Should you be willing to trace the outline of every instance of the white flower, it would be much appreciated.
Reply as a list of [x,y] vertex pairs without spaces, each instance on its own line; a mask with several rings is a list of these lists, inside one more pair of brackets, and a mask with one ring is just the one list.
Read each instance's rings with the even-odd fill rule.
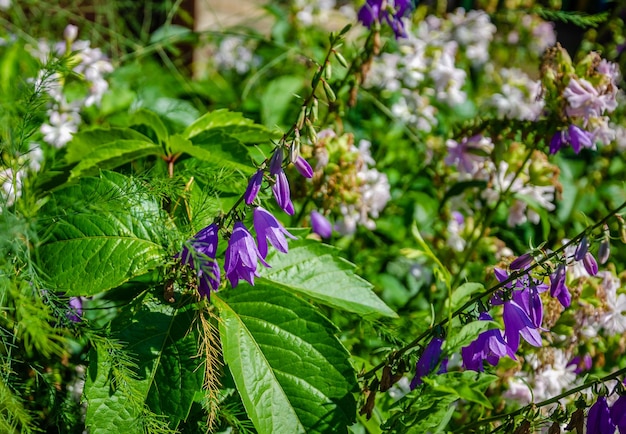
[[605,313],[600,316],[599,321],[600,326],[604,328],[608,332],[613,335],[626,333],[626,294],[623,293],[617,294],[617,290],[621,287],[621,282],[619,278],[607,271],[598,273],[598,276],[603,277],[602,285],[605,291],[606,295]]
[[6,169],[0,170],[0,175],[1,191],[4,201],[4,205],[8,207],[12,206],[17,198],[21,197],[22,191],[22,181],[25,175],[24,170],[19,170],[15,173],[12,169],[8,168]]
[[61,113],[56,111],[50,113],[49,124],[43,124],[41,127],[41,131],[44,136],[44,141],[49,144],[57,148],[60,148],[66,145],[77,131],[78,125],[80,122],[79,114],[68,112]]
[[0,10],[8,10],[11,5],[12,1],[10,0],[0,0]]
[[467,242],[461,235],[461,233],[465,225],[464,218],[462,214],[456,211],[453,211],[447,227],[447,236],[446,244],[454,250],[460,252],[464,250]]

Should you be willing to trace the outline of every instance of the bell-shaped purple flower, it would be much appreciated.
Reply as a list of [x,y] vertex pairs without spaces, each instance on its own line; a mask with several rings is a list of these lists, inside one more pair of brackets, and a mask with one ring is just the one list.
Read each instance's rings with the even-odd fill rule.
[[185,243],[181,252],[178,256],[181,258],[183,264],[186,264],[195,269],[199,280],[198,291],[202,297],[209,297],[211,291],[217,291],[220,283],[220,268],[215,258],[216,257],[218,241],[218,227],[214,222],[200,231]]
[[589,132],[583,130],[577,126],[572,124],[568,129],[569,136],[569,140],[575,153],[578,154],[583,147],[592,148],[594,144],[593,141],[593,135]]
[[[467,346],[461,349],[463,361],[463,365],[465,369],[478,371],[482,372],[484,370],[483,361],[486,361],[493,366],[496,366],[500,358],[507,355],[513,359],[516,359],[515,354],[508,346],[505,341],[501,329],[491,329],[480,334],[477,339]],[[486,312],[482,312],[479,317],[479,321],[493,321],[493,318]]]
[[626,395],[620,395],[617,399],[613,404],[610,409],[610,414],[612,422],[616,425],[620,434],[626,434]]
[[236,287],[240,279],[244,279],[254,286],[254,276],[258,277],[257,266],[259,260],[264,266],[269,267],[262,256],[261,256],[252,236],[242,222],[236,222],[225,253],[225,272],[233,288]]
[[69,309],[66,315],[69,320],[73,322],[78,323],[82,321],[83,305],[83,297],[70,297],[69,302]]
[[608,433],[612,434],[615,432],[616,426],[611,417],[611,414],[605,396],[599,396],[597,401],[592,406],[589,411],[587,421],[587,433],[596,433],[601,434]]
[[565,308],[569,307],[571,303],[571,295],[566,285],[566,268],[565,264],[560,264],[555,271],[550,277],[551,284],[550,285],[550,296],[557,298],[561,305]]
[[520,256],[511,262],[510,266],[508,267],[512,270],[521,270],[526,268],[532,263],[534,259],[532,255],[529,253],[527,253]]
[[332,234],[332,225],[328,219],[317,211],[313,210],[310,215],[312,231],[317,234],[323,238],[330,238]]
[[274,176],[278,174],[283,171],[282,167],[283,159],[283,150],[282,146],[276,149],[270,160],[269,166],[270,170],[270,175]]
[[567,144],[567,139],[565,131],[558,131],[551,137],[549,149],[550,154],[554,154],[560,150],[563,146]]
[[412,8],[411,0],[367,0],[358,12],[358,20],[365,26],[369,28],[375,23],[385,20],[394,31],[396,38],[407,36],[402,19]]
[[427,375],[433,372],[437,366],[441,363],[438,373],[446,372],[447,368],[447,358],[442,360],[441,361],[443,339],[435,337],[429,342],[416,364],[416,372],[414,377],[410,384],[410,389],[412,390],[422,383],[422,378]]
[[278,204],[287,214],[292,215],[294,214],[294,208],[290,196],[290,189],[289,185],[288,180],[283,170],[281,170],[276,176],[276,181],[272,188],[275,198]]
[[578,261],[582,260],[588,251],[589,244],[588,240],[586,236],[583,236],[583,237],[580,242],[576,248],[574,255],[574,260]]
[[598,265],[594,257],[591,253],[592,252],[587,252],[584,257],[583,260],[583,265],[585,269],[589,275],[594,276],[598,273]]
[[294,164],[299,173],[306,178],[312,178],[313,176],[313,170],[309,163],[302,157],[298,156],[295,161]]
[[254,209],[254,215],[253,219],[254,223],[254,227],[257,234],[257,238],[258,250],[262,258],[266,258],[268,251],[268,246],[267,241],[269,240],[273,247],[283,253],[287,253],[288,249],[287,241],[285,236],[296,239],[293,235],[289,233],[271,213],[260,207]]
[[610,256],[610,241],[607,237],[607,239],[603,239],[600,244],[598,251],[598,261],[602,264],[606,264]]
[[249,183],[246,190],[244,194],[244,199],[246,204],[249,205],[254,201],[258,194],[262,185],[263,179],[263,170],[259,169],[250,179]]

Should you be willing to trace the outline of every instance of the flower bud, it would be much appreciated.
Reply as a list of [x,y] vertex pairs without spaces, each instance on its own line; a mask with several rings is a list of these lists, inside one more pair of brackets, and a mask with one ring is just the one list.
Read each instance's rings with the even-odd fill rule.
[[72,44],[76,39],[78,35],[78,27],[74,25],[70,24],[65,27],[63,34],[64,38],[64,39],[68,44]]
[[283,147],[279,146],[274,152],[271,159],[269,164],[270,168],[270,174],[274,176],[275,175],[282,171],[283,153]]
[[313,232],[319,235],[323,238],[329,238],[332,234],[332,226],[329,220],[325,216],[314,210],[310,213],[311,224]]
[[583,236],[583,237],[580,242],[575,251],[574,256],[574,260],[578,261],[582,260],[585,256],[587,254],[589,245],[588,240],[586,236]]
[[533,257],[530,253],[526,253],[526,254],[520,256],[513,261],[511,262],[510,267],[511,270],[519,270],[524,269],[530,265],[533,261]]
[[600,244],[598,252],[598,260],[600,264],[604,264],[608,261],[610,254],[610,243],[609,239],[603,239]]
[[590,275],[594,276],[597,274],[598,270],[598,266],[596,261],[592,254],[589,252],[587,252],[583,259],[583,264],[585,269]]

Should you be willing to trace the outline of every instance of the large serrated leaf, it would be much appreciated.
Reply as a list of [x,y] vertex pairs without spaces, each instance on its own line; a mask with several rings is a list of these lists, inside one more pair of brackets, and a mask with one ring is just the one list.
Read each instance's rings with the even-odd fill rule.
[[332,307],[356,313],[365,317],[385,316],[390,317],[397,317],[396,313],[381,300],[372,290],[372,285],[355,274],[355,266],[344,259],[338,256],[339,250],[333,247],[310,240],[299,240],[289,243],[289,255],[279,254],[274,251],[268,256],[267,260],[271,268],[260,270],[261,277],[288,289],[309,297],[318,302]]
[[244,117],[242,113],[236,112],[232,112],[226,109],[220,109],[208,113],[202,116],[189,126],[185,130],[181,135],[185,138],[190,139],[208,131],[225,133],[243,143],[261,142],[277,136],[262,125],[256,124],[251,120]]
[[42,210],[42,215],[50,215],[50,220],[42,220],[42,241],[37,250],[38,264],[51,288],[63,291],[70,295],[89,295],[115,287],[162,264],[165,252],[161,244],[164,230],[163,217],[156,201],[146,194],[139,184],[120,174],[106,173],[100,178],[87,178],[52,195],[49,202]]
[[[88,406],[86,425],[91,428],[91,432],[138,432],[137,419],[146,405],[153,414],[165,416],[172,428],[176,427],[189,413],[195,394],[201,390],[203,382],[203,370],[198,368],[203,362],[197,358],[196,335],[188,332],[194,320],[194,312],[190,305],[180,309],[163,303],[150,295],[140,301],[138,311],[131,307],[126,308],[112,326],[113,337],[119,341],[127,343],[125,350],[132,354],[136,364],[136,368],[124,387],[117,387],[112,381],[117,373],[110,371],[115,362],[103,354],[98,354],[98,358],[90,369],[85,390]],[[133,393],[133,397],[124,397],[129,393]]]
[[218,130],[202,132],[191,141],[174,134],[170,139],[169,145],[172,152],[182,152],[204,161],[214,166],[227,167],[237,170],[246,175],[252,174],[257,169],[249,164],[244,163],[250,160],[246,147],[236,138]]
[[220,330],[224,359],[232,374],[248,414],[259,433],[316,433],[345,432],[347,426],[354,422],[356,410],[353,393],[357,384],[354,370],[350,364],[348,353],[334,335],[334,326],[310,305],[289,293],[259,281],[255,287],[241,283],[239,288],[212,297],[220,315]]
[[71,171],[70,180],[87,175],[94,175],[100,170],[115,168],[139,158],[151,155],[159,155],[164,152],[161,147],[150,142],[141,140],[117,140],[98,147],[81,159],[81,160]]
[[72,140],[67,146],[67,151],[65,159],[69,163],[73,163],[78,162],[97,148],[103,145],[117,141],[128,140],[132,140],[146,142],[151,142],[148,137],[136,131],[129,128],[96,128],[79,132],[74,136]]

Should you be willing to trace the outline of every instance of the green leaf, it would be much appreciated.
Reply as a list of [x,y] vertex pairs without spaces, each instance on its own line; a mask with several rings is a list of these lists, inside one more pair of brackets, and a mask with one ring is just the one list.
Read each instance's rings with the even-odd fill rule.
[[230,111],[226,109],[220,109],[208,113],[202,116],[186,128],[182,135],[185,138],[190,139],[208,131],[215,133],[224,133],[234,138],[243,143],[261,142],[277,136],[262,125],[256,124],[251,120],[244,117],[242,113]]
[[255,170],[254,166],[243,164],[242,161],[249,161],[247,150],[240,141],[224,133],[216,132],[204,133],[193,139],[199,143],[194,143],[180,135],[176,134],[171,136],[168,144],[172,153],[184,153],[203,161],[215,167],[227,167],[241,172],[245,175],[251,175]]
[[[117,363],[116,358],[106,354],[99,347],[98,358],[91,362],[85,392],[88,404],[86,425],[92,428],[91,432],[144,432],[138,428],[146,417],[164,416],[173,429],[188,415],[196,393],[202,389],[203,379],[203,369],[198,369],[202,362],[197,357],[196,335],[189,332],[194,320],[193,304],[180,308],[165,303],[150,295],[146,295],[132,305],[126,308],[112,325],[113,337],[120,342],[126,342],[123,352],[131,355],[136,362],[130,366]],[[151,414],[146,414],[145,408],[149,409]]]
[[160,143],[166,142],[169,134],[168,133],[167,128],[159,116],[155,113],[149,110],[143,108],[136,111],[133,115],[131,119],[130,125],[144,125],[148,127],[153,130],[157,137]]
[[142,186],[133,180],[122,175],[109,172],[98,178],[85,178],[78,184],[64,188],[52,195],[49,202],[42,210],[42,215],[53,216],[50,221],[42,220],[42,242],[37,248],[38,265],[52,288],[64,291],[71,295],[89,295],[115,287],[164,263],[165,252],[162,246],[164,234],[164,220],[157,201],[146,193]]
[[301,294],[325,305],[355,313],[365,317],[373,317],[384,316],[393,318],[397,317],[396,313],[383,302],[372,290],[372,285],[355,274],[355,266],[339,256],[339,249],[311,240],[298,240],[289,243],[289,254],[280,254],[273,250],[266,258],[271,267],[260,271],[260,276],[265,279],[282,287]]
[[345,432],[347,427],[355,421],[356,406],[353,394],[357,386],[355,372],[349,361],[349,354],[334,335],[335,327],[310,305],[290,294],[263,282],[258,282],[255,288],[243,283],[236,290],[230,290],[212,298],[219,311],[220,317],[219,325],[225,363],[229,367],[248,414],[259,434],[282,433],[314,433]]
[[149,141],[137,140],[117,140],[101,146],[97,148],[85,156],[81,160],[71,171],[70,180],[83,176],[96,174],[100,170],[113,169],[136,159],[151,155],[161,155],[163,151],[161,147]]
[[472,296],[484,290],[484,285],[478,283],[472,282],[468,282],[458,287],[452,292],[451,303],[446,300],[446,308],[454,312],[463,306],[466,302],[470,300]]
[[101,146],[117,141],[130,140],[150,142],[150,138],[136,131],[129,128],[95,128],[90,130],[80,132],[76,134],[67,146],[67,152],[65,158],[68,163],[80,162],[83,158]]
[[436,391],[447,394],[451,396],[456,396],[462,399],[479,404],[490,409],[494,407],[484,393],[490,384],[497,380],[498,376],[483,373],[479,373],[472,371],[465,371],[463,372],[450,372],[442,374],[436,376],[424,377],[423,381]]
[[446,340],[446,353],[450,354],[458,352],[463,347],[468,345],[477,338],[479,334],[488,330],[499,328],[499,324],[494,321],[486,321],[481,320],[477,321],[473,321],[465,325]]

